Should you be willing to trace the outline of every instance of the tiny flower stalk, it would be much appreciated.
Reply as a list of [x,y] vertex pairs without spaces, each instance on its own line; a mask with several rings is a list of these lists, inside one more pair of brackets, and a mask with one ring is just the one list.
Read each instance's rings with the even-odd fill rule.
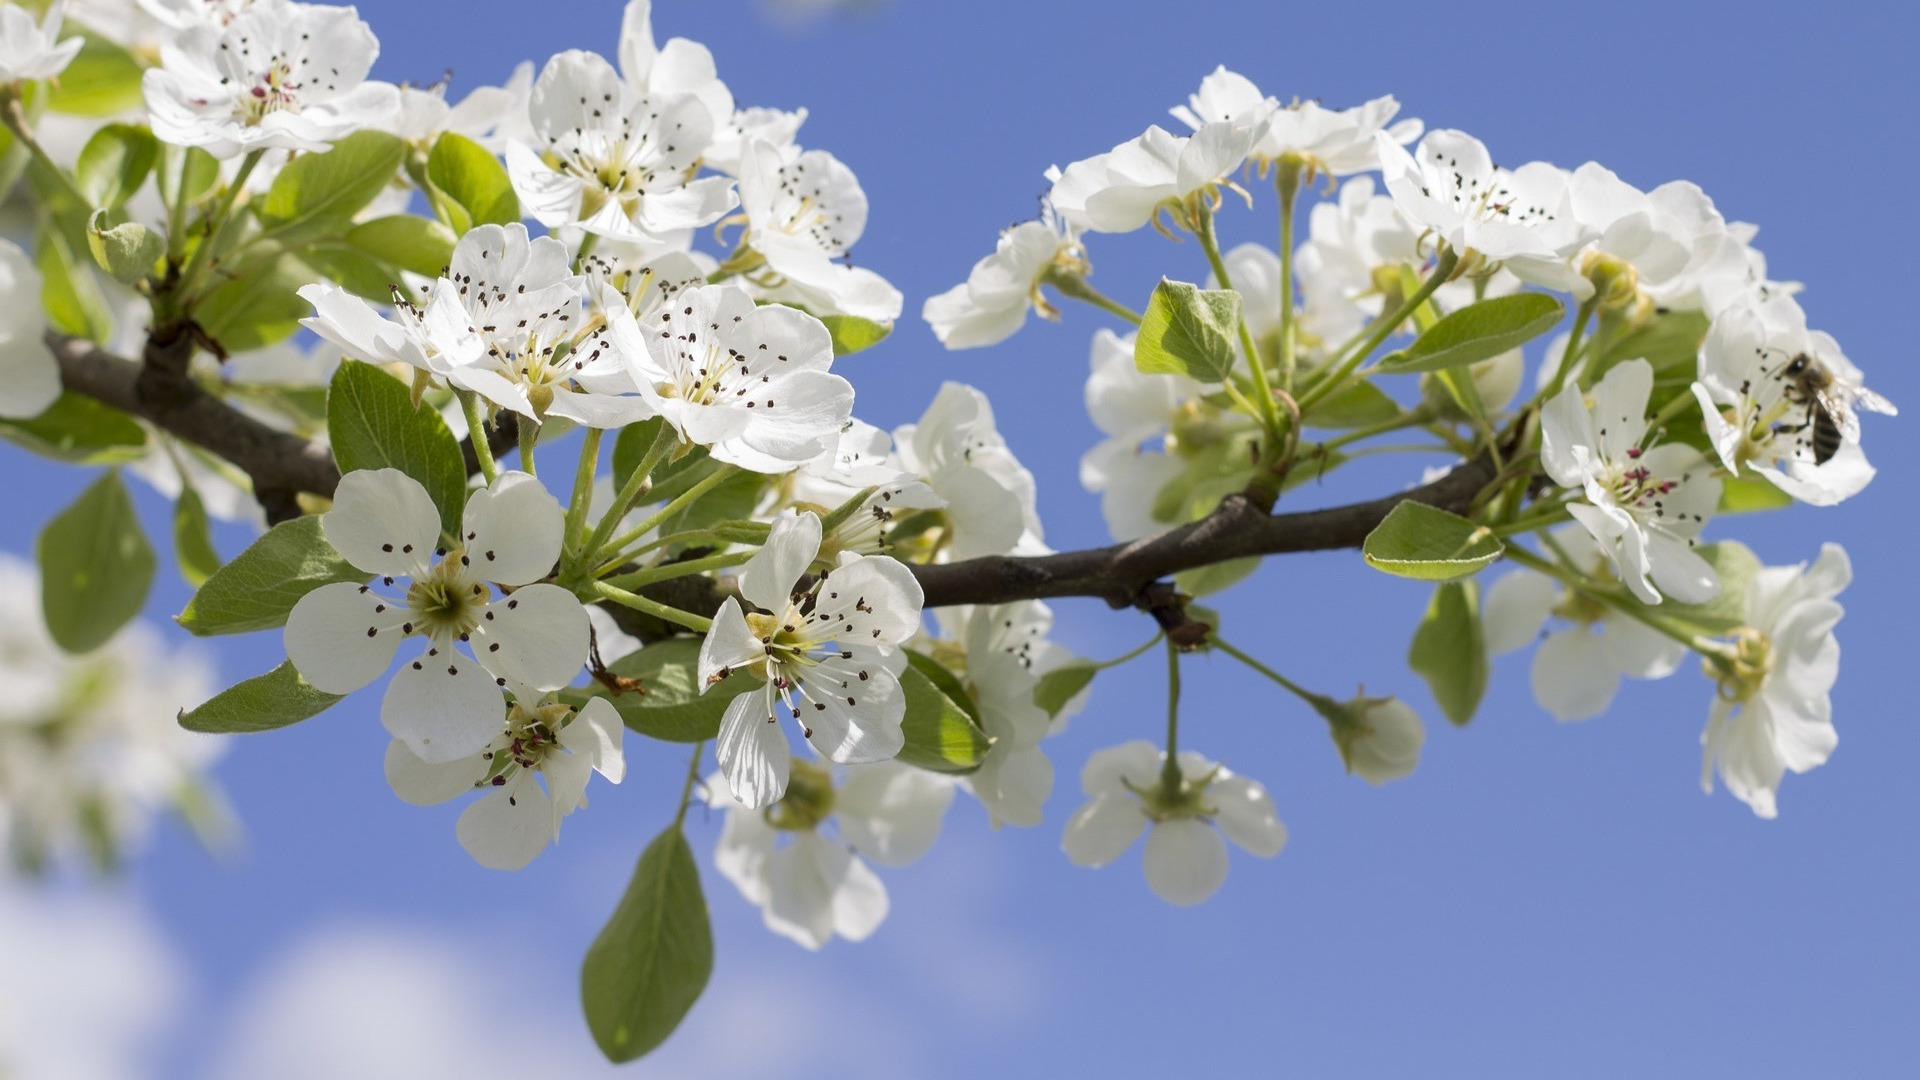
[[1379,321],[1357,347],[1340,359],[1297,398],[1302,414],[1310,414],[1312,407],[1344,387],[1361,362],[1383,343],[1402,324],[1443,285],[1454,277],[1462,264],[1460,254],[1451,247],[1442,247],[1433,269],[1415,292],[1407,297],[1391,316]]
[[[1279,459],[1278,449],[1285,441],[1283,434],[1284,424],[1261,354],[1246,321],[1243,310],[1237,329],[1252,381],[1257,414],[1270,436],[1265,465]],[[1207,258],[1215,279],[1223,289],[1235,289],[1221,253],[1214,228],[1212,210],[1196,202],[1191,219],[1195,234]],[[1289,295],[1281,307],[1283,313],[1291,310],[1291,299]],[[1291,285],[1283,283],[1282,288],[1291,294]]]
[[1314,170],[1313,162],[1294,151],[1287,151],[1278,158],[1275,166],[1274,181],[1279,203],[1279,250],[1280,270],[1279,323],[1278,334],[1281,388],[1291,392],[1297,366],[1294,328],[1296,313],[1293,269],[1296,202],[1303,175],[1310,184]]
[[1096,289],[1087,281],[1086,274],[1089,268],[1082,262],[1072,264],[1057,262],[1043,273],[1033,291],[1032,301],[1036,312],[1051,320],[1058,319],[1058,311],[1047,303],[1040,291],[1039,285],[1049,285],[1062,295],[1088,303],[1136,326],[1142,322],[1142,315]]

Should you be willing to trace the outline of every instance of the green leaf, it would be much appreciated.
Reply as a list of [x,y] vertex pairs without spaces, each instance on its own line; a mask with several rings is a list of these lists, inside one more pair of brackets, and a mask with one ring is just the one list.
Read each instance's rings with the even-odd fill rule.
[[1722,493],[1717,512],[1724,514],[1766,511],[1784,508],[1793,505],[1794,499],[1774,483],[1761,476],[1749,473],[1738,476],[1725,478],[1722,483]]
[[[738,470],[705,492],[678,514],[662,523],[660,527],[661,535],[709,528],[721,522],[749,518],[757,507],[767,479],[763,474],[747,470]],[[648,502],[660,502],[658,497],[649,495]]]
[[626,726],[648,737],[671,742],[693,743],[716,737],[724,711],[736,695],[759,687],[762,682],[746,672],[737,672],[703,692],[697,664],[702,640],[688,637],[677,637],[655,642],[608,665],[613,674],[640,681],[645,693],[630,691],[616,695],[597,681],[582,691],[570,691],[568,695],[582,701],[591,696],[605,697],[621,715]]
[[439,508],[444,530],[457,537],[466,496],[467,472],[458,443],[439,414],[429,406],[414,406],[409,386],[374,365],[345,360],[335,374],[329,388],[328,431],[333,452],[343,474],[360,469],[396,468],[420,482]]
[[394,135],[372,130],[360,130],[338,141],[328,152],[298,154],[282,169],[257,207],[262,222],[281,236],[303,230],[319,231],[332,227],[344,232],[352,216],[370,203],[387,185],[405,159],[406,143]]
[[165,251],[166,243],[162,236],[138,222],[127,222],[111,228],[101,228],[100,223],[104,221],[104,211],[96,211],[93,224],[87,234],[89,250],[96,264],[121,284],[131,285],[149,276]]
[[324,538],[318,516],[305,516],[280,523],[208,578],[177,618],[182,627],[199,636],[249,632],[282,626],[294,605],[310,591],[335,582],[364,582],[370,576],[347,563]]
[[581,970],[581,996],[587,1024],[602,1052],[615,1063],[633,1061],[659,1046],[673,1032],[705,988],[712,970],[713,946],[708,912],[694,858],[677,821],[646,847],[630,883],[611,918],[588,949]]
[[1474,574],[1499,558],[1505,547],[1492,531],[1442,509],[1408,500],[1400,502],[1367,537],[1362,548],[1366,562],[1378,569],[1398,576],[1440,582]]
[[1549,331],[1561,320],[1565,308],[1559,299],[1543,293],[1523,292],[1483,300],[1444,316],[1403,351],[1389,355],[1380,362],[1380,370],[1393,373],[1436,371],[1490,359],[1517,347]]
[[1759,558],[1743,544],[1729,540],[1696,548],[1696,552],[1714,567],[1720,579],[1720,591],[1713,599],[1701,604],[1689,605],[1670,602],[1660,605],[1657,610],[1661,616],[1677,620],[1709,635],[1720,635],[1746,624],[1750,614],[1747,610],[1752,584],[1763,567]]
[[173,521],[173,535],[176,560],[184,578],[196,588],[201,587],[220,568],[222,561],[212,542],[210,520],[200,496],[191,486],[184,486],[176,503]]
[[1089,686],[1100,669],[1090,662],[1082,661],[1065,665],[1046,672],[1040,676],[1033,695],[1035,703],[1047,712],[1050,717],[1056,717],[1065,705]]
[[1408,657],[1409,666],[1425,679],[1436,701],[1452,723],[1463,726],[1471,720],[1487,688],[1490,671],[1476,581],[1446,582],[1437,587],[1422,621],[1414,635]]
[[[665,420],[659,416],[625,426],[619,431],[614,444],[611,461],[613,486],[617,490],[625,485],[665,425]],[[663,463],[663,468],[655,470],[654,479],[657,490],[665,468]],[[652,502],[654,498],[650,492],[644,499]]]
[[905,743],[897,758],[901,763],[936,772],[959,774],[977,771],[991,743],[978,726],[975,705],[957,678],[935,661],[919,653],[908,652],[909,665],[899,677],[906,697],[906,710],[902,725]]
[[1372,382],[1364,380],[1352,383],[1313,406],[1303,419],[1304,427],[1334,429],[1356,428],[1392,420],[1402,414],[1399,404]]
[[336,283],[354,295],[383,304],[392,303],[392,286],[402,281],[402,275],[397,268],[343,241],[321,241],[302,248],[300,259],[319,274]]
[[284,661],[270,672],[248,679],[225,690],[201,705],[178,713],[178,723],[189,731],[225,734],[252,733],[279,729],[318,715],[345,697],[315,689],[301,677],[290,661]]
[[[92,30],[82,30],[83,46],[74,59],[51,85],[46,101],[51,111],[73,115],[100,117],[114,115],[141,108],[144,104],[141,88],[143,65],[125,48]],[[68,30],[79,29],[69,22]]]
[[77,186],[96,208],[115,208],[140,188],[159,157],[159,143],[145,126],[113,122],[97,130],[80,151],[74,167],[74,178]]
[[452,132],[445,132],[437,139],[428,156],[426,176],[431,185],[430,196],[455,233],[463,234],[472,227],[483,224],[510,224],[521,220],[519,203],[506,170],[497,158],[471,139]]
[[131,417],[90,397],[65,391],[51,406],[37,417],[15,420],[0,419],[0,436],[45,457],[76,464],[118,464],[143,456],[147,442],[146,431]]
[[450,262],[456,239],[443,224],[429,219],[402,214],[378,218],[354,226],[346,233],[346,243],[384,263],[428,277],[438,277]]
[[[1607,340],[1598,365],[1590,367],[1583,381],[1596,380],[1615,364],[1628,359],[1646,359],[1658,375],[1667,372],[1692,372],[1711,321],[1703,311],[1657,311],[1637,326]],[[1690,375],[1685,381],[1691,384]]]
[[154,576],[155,558],[117,471],[109,470],[83,492],[78,500],[47,523],[38,540],[37,555],[42,573],[42,601],[47,628],[54,641],[70,653],[86,653],[104,644],[141,610]]
[[836,359],[862,351],[875,345],[890,335],[893,326],[851,316],[834,314],[819,316],[831,335],[834,355]]
[[1151,297],[1139,327],[1135,348],[1136,367],[1143,373],[1187,375],[1201,382],[1223,382],[1237,359],[1235,337],[1241,316],[1241,297],[1233,290],[1203,290],[1194,285],[1163,279]]
[[205,332],[232,353],[253,350],[285,340],[300,329],[299,320],[314,313],[311,304],[299,296],[296,289],[313,282],[316,273],[300,260],[287,256],[275,260],[266,270],[228,279],[207,293],[195,306],[195,318]]
[[50,223],[44,223],[38,234],[36,264],[44,280],[40,299],[51,325],[63,333],[102,343],[112,335],[112,318],[105,299],[91,269],[90,260],[80,257],[64,232]]
[[1175,575],[1175,586],[1190,597],[1200,597],[1220,592],[1240,582],[1257,570],[1261,562],[1260,557],[1248,557],[1209,565],[1181,572]]

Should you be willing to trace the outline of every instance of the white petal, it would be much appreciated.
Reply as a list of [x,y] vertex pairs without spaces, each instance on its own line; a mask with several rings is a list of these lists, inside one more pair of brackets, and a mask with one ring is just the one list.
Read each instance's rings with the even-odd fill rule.
[[1099,868],[1111,862],[1130,847],[1147,825],[1148,821],[1137,799],[1130,794],[1103,794],[1097,796],[1077,810],[1066,826],[1063,834],[1062,849],[1074,865],[1091,868]]
[[734,698],[723,716],[715,747],[716,757],[736,800],[749,809],[757,810],[778,800],[785,792],[790,772],[791,749],[774,713],[770,693],[749,691]]
[[1051,793],[1054,781],[1054,769],[1048,756],[1036,746],[1017,747],[1009,743],[996,743],[989,751],[980,769],[968,778],[969,787],[988,811],[993,824],[1038,825],[1043,819],[1044,804]]
[[595,770],[612,783],[620,784],[626,775],[623,746],[624,724],[617,710],[605,698],[595,698],[579,709],[574,719],[561,733],[560,743],[574,753],[585,756]]
[[322,529],[328,542],[352,565],[373,574],[414,577],[428,566],[441,534],[440,514],[422,484],[399,470],[390,469],[358,470],[344,475],[337,488],[332,509],[321,516]]
[[766,646],[750,629],[737,599],[729,596],[716,614],[700,650],[698,672],[701,694],[705,692],[712,683],[723,671],[757,662],[766,657]]
[[1517,570],[1500,577],[1487,591],[1482,615],[1486,636],[1486,646],[1490,654],[1498,656],[1526,647],[1537,638],[1552,608],[1560,599],[1561,589],[1553,580],[1541,574],[1525,570]]
[[308,683],[328,693],[345,694],[367,685],[386,671],[404,634],[401,628],[407,621],[407,610],[361,585],[342,582],[329,584],[303,595],[290,612],[282,638],[289,658]]
[[498,675],[541,691],[551,691],[568,684],[586,663],[589,649],[589,620],[579,600],[568,590],[547,583],[521,587],[510,596],[489,605],[482,619],[472,633],[471,646],[488,669]]
[[[747,900],[758,905],[767,903],[766,864],[775,850],[777,834],[760,812],[744,809],[730,797],[711,790],[721,805],[727,805],[722,833],[715,849],[713,860],[716,871],[733,883]],[[714,776],[707,780],[710,789],[718,789],[722,777]]]
[[945,813],[953,798],[954,785],[951,781],[924,771],[888,761],[849,769],[846,781],[836,794],[835,811],[843,836],[856,850],[885,866],[903,866],[922,858],[938,837]]
[[1583,626],[1549,634],[1536,652],[1531,671],[1532,688],[1537,701],[1559,721],[1586,720],[1605,712],[1618,689],[1619,674],[1609,662],[1600,637]]
[[834,892],[852,860],[850,852],[826,842],[810,831],[794,835],[788,845],[774,851],[765,864],[767,897],[763,914],[766,927],[810,949],[818,950],[830,940],[834,927]]
[[1687,655],[1689,648],[1631,617],[1622,616],[1605,619],[1605,632],[1602,639],[1607,660],[1611,667],[1622,674],[1641,679],[1660,679],[1672,674]]
[[472,757],[432,765],[421,760],[401,741],[396,739],[389,743],[384,762],[385,776],[394,793],[407,803],[420,806],[437,805],[473,791],[487,772],[487,764],[484,758]]
[[1211,897],[1224,882],[1228,867],[1225,841],[1213,826],[1199,819],[1182,818],[1158,823],[1148,836],[1143,861],[1143,869],[1150,888],[1165,901],[1180,906],[1197,904]]
[[518,870],[529,864],[553,839],[552,808],[548,797],[529,773],[521,772],[513,781],[470,805],[458,819],[456,830],[460,843],[481,866],[498,870]]
[[414,660],[401,665],[389,684],[381,706],[381,721],[390,734],[406,742],[416,756],[431,764],[452,761],[479,753],[502,731],[506,706],[500,689],[482,665],[456,651],[431,648]]
[[822,536],[822,525],[819,517],[808,511],[775,518],[766,544],[747,561],[738,579],[741,594],[758,607],[778,615],[785,613],[795,586],[818,554]]
[[463,541],[475,576],[512,587],[545,578],[559,558],[564,533],[564,514],[555,498],[533,477],[521,472],[504,472],[484,491],[475,492],[468,500],[463,519]]
[[1083,790],[1088,796],[1111,795],[1130,795],[1127,787],[1145,788],[1158,781],[1164,755],[1161,750],[1153,744],[1144,740],[1134,740],[1127,743],[1103,749],[1089,756],[1081,775]]
[[855,942],[864,940],[874,932],[885,919],[890,909],[890,902],[884,886],[876,874],[860,858],[849,855],[847,867],[833,895],[833,931],[846,940]]
[[796,713],[811,743],[826,759],[843,764],[858,764],[888,760],[896,756],[905,742],[901,725],[905,708],[905,694],[897,675],[886,658],[856,651],[852,660],[833,655],[797,673],[805,696]]
[[1273,801],[1264,786],[1241,776],[1228,776],[1213,783],[1206,791],[1207,800],[1215,809],[1215,821],[1226,837],[1251,854],[1264,858],[1274,857],[1283,849],[1288,839],[1288,831],[1279,819]]

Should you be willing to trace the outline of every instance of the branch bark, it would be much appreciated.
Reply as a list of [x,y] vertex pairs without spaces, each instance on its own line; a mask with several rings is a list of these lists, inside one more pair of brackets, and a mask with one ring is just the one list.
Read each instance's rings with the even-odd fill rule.
[[[1394,506],[1409,499],[1463,514],[1496,473],[1491,460],[1483,457],[1464,463],[1436,481],[1410,491],[1330,509],[1271,515],[1240,494],[1227,497],[1209,517],[1145,540],[1036,557],[991,556],[943,564],[910,566],[924,591],[927,608],[1081,596],[1101,598],[1115,608],[1134,606],[1175,627],[1184,619],[1183,603],[1162,580],[1179,572],[1245,557],[1358,547]],[[235,410],[187,376],[183,365],[139,364],[107,354],[88,342],[49,333],[47,341],[59,363],[64,386],[142,418],[235,464],[246,472],[271,521],[299,515],[297,493],[331,496],[340,476],[326,448],[269,427]],[[673,582],[671,602],[685,610],[712,611],[724,596],[712,579],[690,578]],[[504,423],[490,435],[490,442],[513,442],[514,428]]]

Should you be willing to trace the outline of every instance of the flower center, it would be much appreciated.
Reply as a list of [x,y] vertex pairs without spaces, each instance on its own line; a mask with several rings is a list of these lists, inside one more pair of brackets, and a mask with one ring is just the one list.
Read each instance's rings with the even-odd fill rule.
[[773,828],[784,831],[805,831],[814,829],[833,812],[835,793],[830,770],[813,762],[796,761],[792,764],[787,789],[782,799],[763,811],[764,818]]
[[412,613],[415,630],[442,644],[466,637],[477,624],[490,598],[488,587],[465,576],[461,568],[462,551],[454,548],[424,576],[413,581],[407,592],[407,603]]
[[1717,693],[1724,701],[1745,704],[1763,687],[1771,670],[1771,643],[1766,635],[1753,628],[1742,628],[1735,636],[1729,650],[1707,659],[1705,665],[1708,676],[1716,681]]

